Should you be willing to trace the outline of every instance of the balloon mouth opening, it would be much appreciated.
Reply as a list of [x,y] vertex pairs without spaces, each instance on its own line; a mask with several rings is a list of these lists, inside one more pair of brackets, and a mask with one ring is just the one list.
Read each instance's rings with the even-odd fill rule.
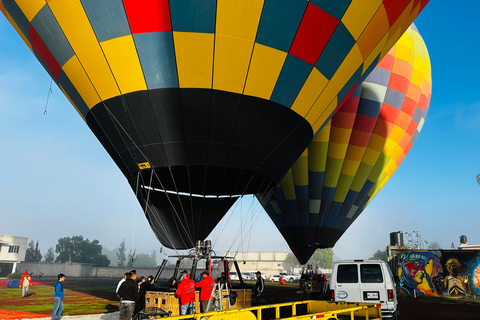
[[167,190],[155,188],[145,185],[141,185],[140,187],[148,192],[150,191],[157,192],[174,195],[193,197],[202,198],[223,198],[240,197],[243,195],[241,194],[224,195],[220,194],[201,194],[191,193],[179,191],[171,190]]
[[196,165],[194,166],[182,166],[160,167],[142,170],[136,175],[131,176],[130,181],[133,190],[139,188],[146,193],[153,192],[167,195],[174,195],[189,196],[199,198],[227,198],[245,195],[269,192],[277,185],[277,181],[270,177],[255,171],[237,168],[217,166]]

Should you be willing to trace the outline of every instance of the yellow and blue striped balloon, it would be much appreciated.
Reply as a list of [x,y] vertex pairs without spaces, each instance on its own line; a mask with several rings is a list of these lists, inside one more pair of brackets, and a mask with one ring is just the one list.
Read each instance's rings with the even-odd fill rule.
[[21,0],[0,0],[0,9],[83,118],[124,174],[135,192],[156,235],[166,246],[180,249],[193,247],[196,241],[205,238],[239,195],[270,191],[277,184],[340,105],[354,90],[360,79],[369,73],[394,44],[424,7],[429,0],[335,0]]

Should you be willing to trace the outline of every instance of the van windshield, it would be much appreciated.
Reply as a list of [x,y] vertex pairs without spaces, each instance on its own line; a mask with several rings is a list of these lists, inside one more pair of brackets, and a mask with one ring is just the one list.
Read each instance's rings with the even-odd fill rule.
[[382,267],[378,264],[363,264],[360,266],[361,276],[361,282],[364,283],[381,283],[383,282],[383,278],[381,268]]

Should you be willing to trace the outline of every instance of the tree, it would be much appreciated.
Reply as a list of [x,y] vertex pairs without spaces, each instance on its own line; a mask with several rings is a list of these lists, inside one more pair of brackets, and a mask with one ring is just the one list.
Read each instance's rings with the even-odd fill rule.
[[117,258],[118,248],[116,248],[112,250],[107,249],[105,246],[102,246],[102,250],[101,254],[104,255],[111,261],[110,266],[118,266],[117,262]]
[[42,255],[39,248],[39,243],[37,240],[34,252],[34,262],[38,262],[37,263],[42,261]]
[[308,265],[312,265],[318,268],[318,267],[326,269],[328,269],[332,268],[333,262],[333,256],[334,254],[333,249],[329,248],[325,248],[327,249],[317,249],[307,262]]
[[26,252],[25,259],[26,262],[41,262],[42,260],[42,256],[39,247],[39,242],[37,241],[35,246],[35,242],[32,240],[31,240],[28,245]]
[[155,263],[154,267],[156,267],[158,264],[156,255],[156,251],[154,251],[156,250],[152,251],[151,258]]
[[382,251],[383,250],[377,250],[370,259],[376,260],[380,260],[387,261],[387,254],[386,250]]
[[44,262],[47,263],[53,263],[55,261],[55,257],[53,247],[50,247],[47,251],[47,252],[44,257]]
[[107,267],[110,265],[110,261],[106,255],[100,254],[94,258],[92,262],[95,266],[102,267]]
[[293,268],[300,265],[300,264],[298,260],[293,253],[288,253],[283,264],[284,269],[290,271],[288,272],[293,272]]
[[126,259],[126,255],[125,240],[123,240],[120,244],[117,255],[117,265],[120,267],[124,267],[125,265]]
[[135,251],[134,249],[132,253],[132,250],[130,250],[128,256],[127,264],[126,266],[130,268],[133,267],[136,257]]
[[34,246],[34,242],[32,239],[28,244],[26,251],[25,258],[25,262],[34,262],[35,257],[34,252],[35,251]]
[[102,246],[100,245],[98,240],[91,241],[87,239],[83,240],[83,236],[73,236],[72,238],[68,237],[60,238],[56,247],[55,251],[58,255],[55,260],[55,261],[60,263],[69,262],[90,263],[94,264],[98,261],[105,261],[106,258],[109,261],[107,257],[101,257]]
[[412,233],[406,232],[404,233],[407,239],[407,244],[411,249],[416,250],[425,249],[429,247],[429,242],[423,239],[423,238],[419,232],[413,229]]
[[147,254],[141,253],[135,255],[135,259],[133,264],[132,267],[143,268],[153,268],[157,266],[157,263],[153,253],[151,257]]
[[436,241],[432,241],[431,243],[430,241],[429,248],[429,249],[434,250],[441,249],[441,245],[437,242]]

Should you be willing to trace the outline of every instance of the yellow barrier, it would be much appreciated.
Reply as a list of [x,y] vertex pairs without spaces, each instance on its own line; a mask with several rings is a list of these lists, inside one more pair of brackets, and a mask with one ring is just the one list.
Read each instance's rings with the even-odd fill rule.
[[210,320],[262,320],[262,316],[268,313],[267,319],[301,320],[306,319],[338,319],[339,315],[347,316],[352,320],[356,319],[375,320],[381,320],[381,304],[353,303],[337,302],[310,300],[293,302],[229,310],[218,311],[205,313],[172,317],[168,318],[174,320],[179,319]]

